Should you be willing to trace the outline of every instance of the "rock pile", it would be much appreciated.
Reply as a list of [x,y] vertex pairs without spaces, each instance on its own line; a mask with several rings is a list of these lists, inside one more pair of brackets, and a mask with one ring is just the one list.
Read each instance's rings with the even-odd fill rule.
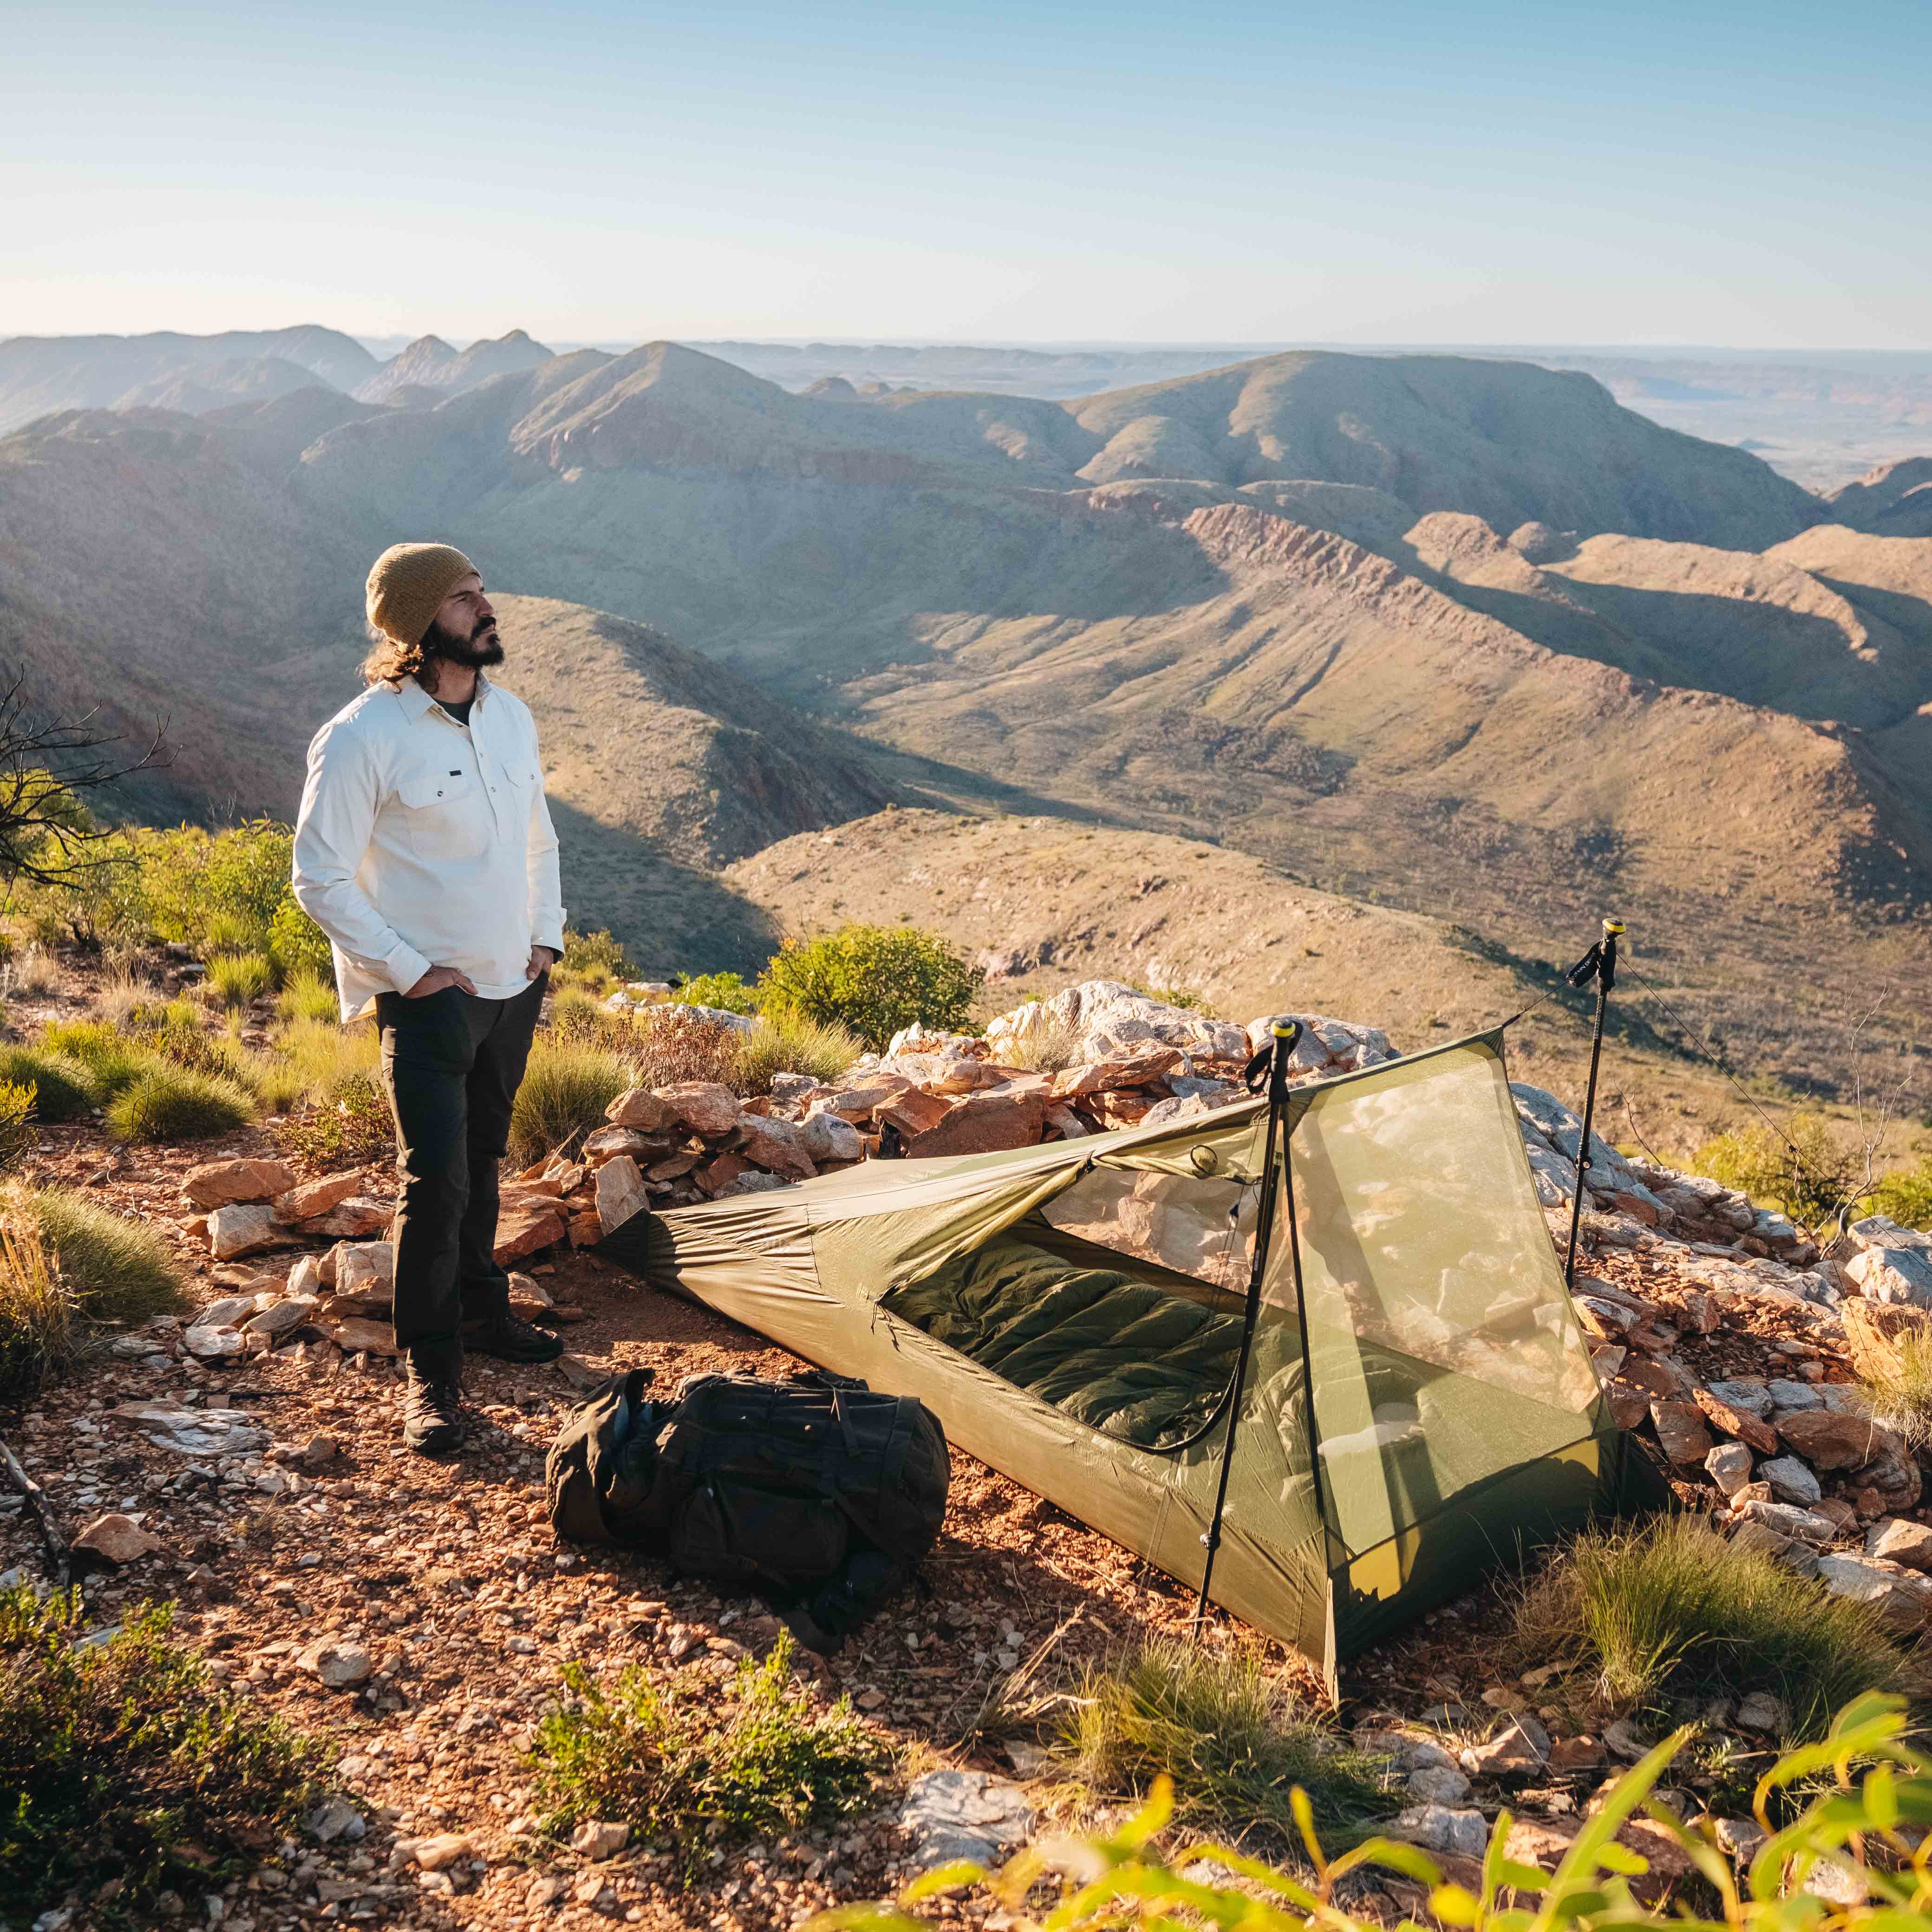
[[[1625,1159],[1594,1135],[1585,1168],[1584,1241],[1594,1273],[1579,1272],[1574,1300],[1616,1421],[1654,1440],[1684,1500],[1708,1510],[1738,1548],[1762,1550],[1834,1592],[1879,1603],[1888,1618],[1915,1630],[1932,1622],[1932,1528],[1922,1522],[1922,1476],[1914,1449],[1875,1408],[1860,1378],[1894,1366],[1899,1344],[1908,1335],[1932,1336],[1932,1239],[1876,1216],[1852,1224],[1846,1240],[1826,1252],[1788,1220],[1708,1179]],[[1519,1084],[1513,1089],[1538,1192],[1559,1244],[1566,1236],[1581,1132],[1576,1114],[1543,1090]]]

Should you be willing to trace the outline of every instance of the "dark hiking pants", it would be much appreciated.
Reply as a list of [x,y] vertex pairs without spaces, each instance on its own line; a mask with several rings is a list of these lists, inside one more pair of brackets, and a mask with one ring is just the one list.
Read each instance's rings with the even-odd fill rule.
[[394,1328],[398,1348],[425,1374],[454,1378],[461,1369],[460,1324],[507,1310],[508,1275],[493,1259],[499,1204],[498,1163],[506,1151],[513,1102],[523,1077],[548,976],[540,976],[525,992],[508,1000],[474,998],[452,986],[419,1000],[386,992],[376,999],[382,1080],[395,1116],[402,1190],[395,1229]]

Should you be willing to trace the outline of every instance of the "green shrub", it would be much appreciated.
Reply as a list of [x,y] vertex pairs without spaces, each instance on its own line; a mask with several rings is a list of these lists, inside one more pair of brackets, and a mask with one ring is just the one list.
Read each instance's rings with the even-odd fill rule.
[[31,1084],[22,1085],[0,1080],[0,1172],[16,1166],[35,1145],[36,1090]]
[[518,1168],[529,1165],[550,1150],[605,1124],[605,1109],[633,1082],[631,1071],[622,1060],[599,1048],[540,1035],[533,1044],[524,1080],[516,1095],[510,1127],[509,1158]]
[[563,1675],[572,1701],[542,1719],[532,1750],[548,1828],[560,1833],[584,1818],[628,1822],[643,1836],[673,1848],[688,1879],[712,1850],[752,1838],[771,1838],[858,1814],[871,1804],[875,1783],[890,1758],[886,1746],[856,1718],[844,1696],[825,1712],[813,1709],[810,1691],[791,1687],[792,1640],[783,1633],[765,1660],[741,1661],[727,1689],[732,1710],[715,1724],[704,1714],[708,1680],[689,1669],[658,1682],[644,1668],[629,1665],[601,1686],[580,1664],[566,1666]]
[[153,1054],[143,1051],[128,1034],[100,1019],[56,1023],[44,1028],[40,1044],[44,1050],[78,1062],[88,1070],[93,1094],[100,1102],[110,1100],[153,1064]]
[[244,1007],[272,991],[275,980],[274,963],[265,952],[223,952],[214,955],[208,962],[205,986],[214,1002],[226,1010]]
[[1135,982],[1126,982],[1130,990],[1174,1007],[1198,1012],[1209,1018],[1217,1017],[1214,1006],[1204,995],[1194,989],[1183,986],[1149,987]]
[[1766,1126],[1754,1125],[1722,1134],[1702,1143],[1692,1159],[1694,1169],[1747,1195],[1756,1203],[1774,1204],[1793,1220],[1808,1228],[1818,1228],[1837,1212],[1863,1170],[1828,1118],[1801,1110],[1784,1118],[1783,1138]]
[[716,971],[695,976],[678,974],[670,998],[674,1003],[704,1006],[742,1015],[751,1015],[758,1010],[758,992],[734,971]]
[[624,946],[606,929],[586,934],[567,928],[563,935],[564,949],[558,967],[565,973],[593,980],[633,980],[638,974]]
[[82,1647],[77,1640],[89,1621],[78,1592],[54,1594],[41,1604],[22,1586],[0,1594],[0,1906],[20,1924],[74,1888],[88,1896],[88,1924],[150,1926],[165,1890],[195,1898],[254,1868],[278,1834],[298,1831],[302,1812],[318,1798],[330,1754],[260,1707],[214,1684],[196,1655],[170,1642],[169,1610],[143,1605],[124,1615],[118,1635]]
[[773,1017],[760,1016],[749,1031],[735,1033],[730,1083],[736,1092],[748,1097],[770,1093],[773,1075],[780,1072],[797,1072],[829,1082],[835,1081],[861,1055],[860,1042],[842,1027],[808,1021],[788,1012]]
[[268,949],[284,980],[305,977],[333,985],[334,953],[326,934],[295,899],[291,890],[278,902],[268,926]]
[[[38,1390],[50,1370],[70,1351],[73,1304],[42,1237],[37,1205],[30,1192],[15,1184],[0,1192],[0,1396],[28,1396]],[[5,1808],[0,1805],[0,1822],[4,1820]]]
[[280,1133],[284,1144],[302,1158],[316,1166],[338,1168],[361,1165],[385,1154],[392,1146],[394,1115],[374,1072],[351,1071],[341,1076],[310,1116],[287,1125]]
[[[1918,1822],[1932,1814],[1932,1759],[1912,1747],[1903,1702],[1871,1696],[1840,1713],[1826,1743],[1783,1757],[1758,1781],[1751,1808],[1766,1837],[1740,1876],[1710,1826],[1687,1826],[1652,1794],[1694,1732],[1678,1729],[1595,1795],[1568,1850],[1549,1872],[1510,1856],[1513,1814],[1500,1810],[1478,1865],[1478,1892],[1444,1880],[1437,1862],[1413,1846],[1378,1837],[1330,1858],[1305,1802],[1294,1808],[1302,1852],[1292,1870],[1270,1867],[1227,1844],[1186,1840],[1164,1854],[1156,1848],[1174,1811],[1173,1783],[1161,1778],[1138,1814],[1102,1836],[1047,1838],[1020,1850],[996,1874],[963,1859],[928,1870],[902,1892],[899,1907],[868,1902],[838,1907],[804,1922],[804,1932],[928,1932],[935,1921],[913,1916],[913,1909],[932,1901],[955,1922],[1000,1924],[1012,1932],[1188,1932],[1188,1928],[1246,1927],[1272,1932],[1380,1932],[1384,1915],[1354,1916],[1349,1906],[1378,1868],[1424,1889],[1426,1923],[1480,1932],[1554,1932],[1554,1928],[1726,1928],[1728,1932],[1932,1932],[1932,1878]],[[1627,1826],[1660,1832],[1708,1886],[1718,1910],[1702,1912],[1672,1885],[1658,1886],[1662,1864],[1634,1850]],[[990,1894],[962,1909],[956,1894],[968,1886]]]
[[1172,1640],[1155,1640],[1086,1673],[1058,1749],[1064,1768],[1096,1796],[1143,1798],[1162,1775],[1174,1779],[1183,1815],[1239,1832],[1258,1822],[1292,1834],[1291,1791],[1304,1788],[1325,1828],[1354,1830],[1367,1819],[1393,1814],[1401,1802],[1388,1793],[1385,1762],[1342,1746],[1316,1712],[1299,1704],[1267,1674],[1258,1653],[1245,1648],[1220,1654]]
[[84,1063],[46,1048],[0,1045],[0,1080],[19,1086],[32,1085],[36,1090],[36,1114],[41,1124],[58,1124],[87,1118],[98,1102],[94,1076]]
[[170,1143],[205,1138],[230,1132],[250,1123],[256,1112],[249,1096],[231,1081],[158,1060],[112,1100],[106,1112],[109,1132],[118,1140],[130,1142]]
[[77,1192],[58,1188],[40,1190],[34,1203],[42,1240],[54,1256],[62,1283],[80,1311],[94,1321],[129,1324],[178,1309],[183,1283],[171,1249],[151,1226],[123,1219]]
[[893,1034],[915,1022],[932,1028],[956,1029],[964,1024],[983,977],[939,936],[910,927],[894,929],[852,923],[832,934],[803,942],[788,941],[770,962],[760,982],[760,1004],[766,1012],[788,1012],[808,1019],[843,1026],[873,1050],[884,1051]]
[[337,1100],[351,1082],[373,1080],[380,1062],[380,1036],[374,1024],[361,1024],[345,1028],[332,1015],[327,1018],[296,1018],[278,1030],[274,1041],[274,1057],[298,1079],[304,1096],[317,1103]]
[[304,1020],[332,1024],[340,1022],[340,1003],[334,982],[303,968],[286,975],[276,1001],[278,1013],[285,1021]]
[[1880,1180],[1861,1206],[1862,1213],[1886,1214],[1901,1226],[1918,1229],[1932,1229],[1932,1156],[1922,1156],[1913,1168],[1888,1173]]
[[557,1040],[596,1046],[604,1050],[620,1054],[637,1045],[637,1036],[627,1015],[613,1012],[590,992],[568,986],[551,992],[546,1024],[552,1036]]
[[1592,1670],[1610,1698],[1622,1706],[1656,1706],[1666,1700],[1740,1696],[1761,1688],[1774,1691],[1791,1710],[1795,1738],[1821,1736],[1834,1708],[1867,1692],[1917,1689],[1922,1675],[1886,1630],[1876,1610],[1799,1577],[1766,1552],[1742,1551],[1696,1516],[1676,1516],[1641,1527],[1587,1532],[1560,1551],[1523,1592],[1516,1610],[1514,1637],[1526,1658]]

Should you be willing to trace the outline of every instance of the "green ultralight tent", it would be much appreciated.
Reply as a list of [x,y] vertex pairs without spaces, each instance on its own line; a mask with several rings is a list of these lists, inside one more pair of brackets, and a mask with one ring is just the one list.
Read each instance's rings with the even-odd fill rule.
[[1624,1481],[1623,1445],[1595,1377],[1537,1198],[1507,1080],[1499,1030],[1286,1094],[1286,1158],[1262,1258],[1251,1354],[1237,1402],[1228,1400],[1251,1286],[1268,1140],[1264,1096],[1182,1120],[968,1158],[872,1161],[799,1185],[632,1219],[608,1234],[600,1250],[656,1285],[686,1293],[820,1366],[926,1402],[956,1444],[1191,1586],[1199,1585],[1224,1455],[1228,1480],[1212,1599],[1319,1663],[1333,1686],[1337,1661],[1422,1610],[1468,1589],[1490,1564],[1583,1523]]

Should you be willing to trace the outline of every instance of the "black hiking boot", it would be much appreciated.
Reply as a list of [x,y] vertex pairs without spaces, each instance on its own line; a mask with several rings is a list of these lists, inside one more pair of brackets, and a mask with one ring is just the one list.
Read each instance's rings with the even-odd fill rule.
[[518,1364],[540,1364],[555,1360],[564,1352],[562,1340],[506,1312],[462,1324],[462,1340],[465,1351]]
[[424,1372],[412,1363],[408,1365],[404,1408],[405,1445],[412,1450],[428,1456],[446,1456],[459,1452],[465,1436],[459,1384],[454,1376]]

